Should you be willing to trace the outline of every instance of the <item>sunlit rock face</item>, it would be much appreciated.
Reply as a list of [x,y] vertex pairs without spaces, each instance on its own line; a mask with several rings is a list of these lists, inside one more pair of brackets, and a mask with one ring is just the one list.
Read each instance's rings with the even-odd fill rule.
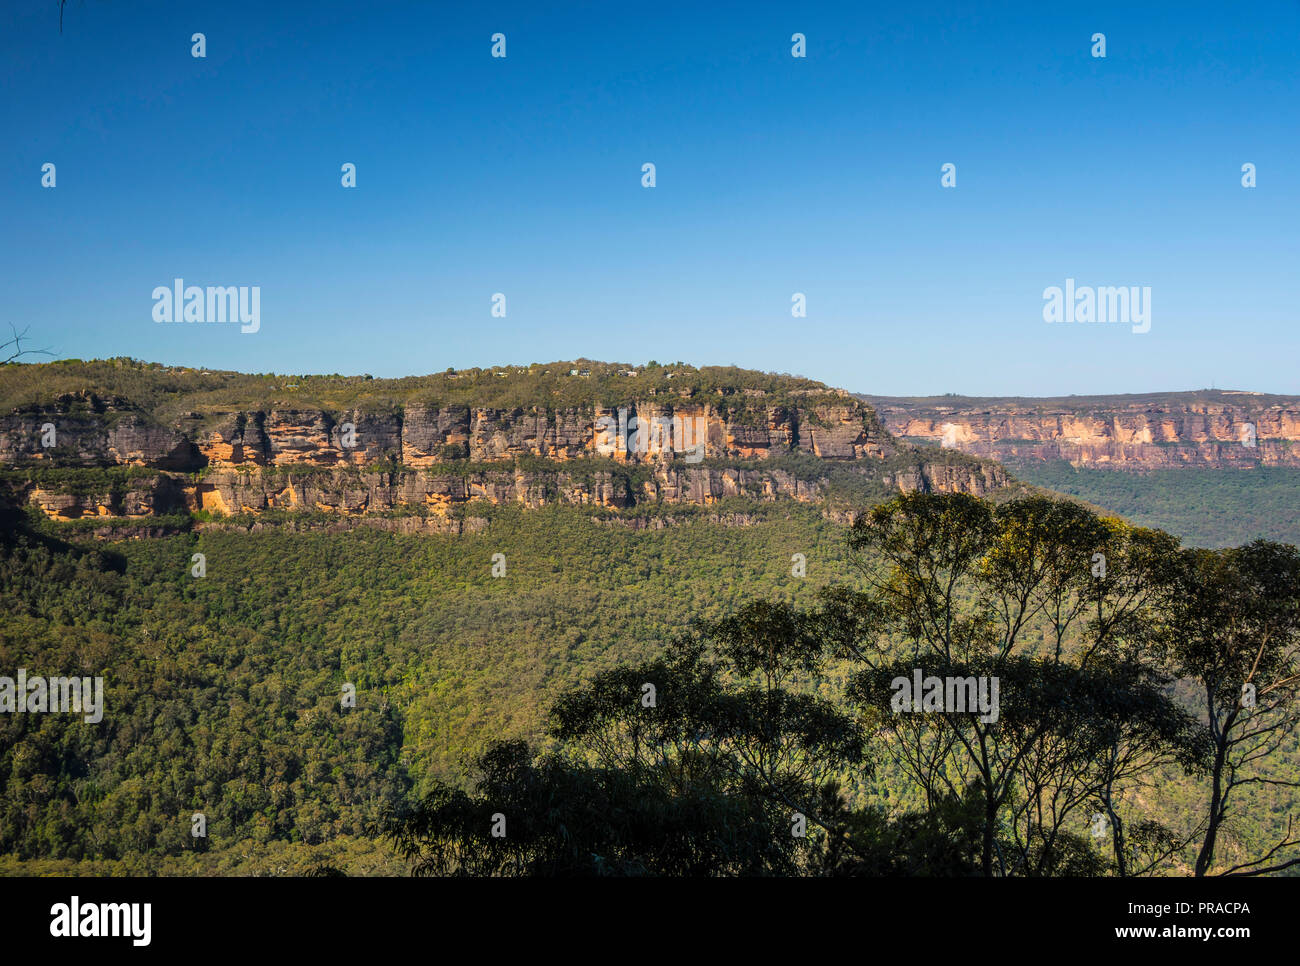
[[[445,517],[458,506],[476,500],[534,508],[554,504],[624,508],[646,503],[711,505],[729,497],[814,502],[827,496],[830,469],[836,466],[866,475],[889,489],[984,493],[1007,484],[1006,472],[991,463],[934,461],[891,438],[870,407],[850,398],[832,405],[723,408],[696,402],[673,404],[634,400],[612,407],[507,409],[411,405],[385,412],[290,409],[189,413],[164,426],[124,401],[75,398],[0,416],[0,465],[11,467],[138,468],[148,474],[122,477],[99,492],[65,492],[38,485],[39,472],[20,488],[20,497],[60,520],[109,515],[140,517],[188,510],[223,515],[305,510],[352,516],[404,510]],[[780,461],[810,457],[814,468],[793,472]],[[41,445],[42,426],[57,429],[57,446]]]
[[1100,397],[1091,401],[1014,399],[986,400],[955,398],[951,401],[869,398],[890,434],[906,439],[933,442],[971,454],[1014,464],[1029,461],[1067,460],[1076,466],[1142,470],[1184,466],[1210,468],[1265,466],[1300,466],[1300,399],[1221,391],[1201,394],[1183,393],[1154,397]]

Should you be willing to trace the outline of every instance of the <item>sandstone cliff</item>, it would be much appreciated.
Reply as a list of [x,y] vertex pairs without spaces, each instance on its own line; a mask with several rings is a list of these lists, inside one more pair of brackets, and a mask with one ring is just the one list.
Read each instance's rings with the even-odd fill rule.
[[826,386],[758,388],[700,382],[668,394],[630,381],[601,385],[601,395],[625,398],[572,404],[498,406],[399,398],[379,379],[366,384],[368,396],[338,408],[295,405],[229,406],[219,389],[176,393],[166,380],[177,371],[129,370],[121,381],[147,401],[105,387],[102,372],[82,388],[53,394],[26,388],[0,420],[0,465],[12,494],[55,518],[134,517],[204,511],[215,516],[305,510],[354,516],[411,513],[441,519],[475,500],[537,507],[553,503],[623,508],[649,503],[710,505],[728,497],[814,501],[841,494],[927,489],[985,494],[1009,483],[1004,470],[992,463],[918,449],[891,437],[869,406]]
[[1268,466],[1300,466],[1300,398],[1227,391],[1129,396],[1073,397],[1052,399],[940,397],[918,398],[859,397],[873,405],[887,429],[901,439],[936,443],[948,448],[1017,465],[1039,461],[1064,460],[1081,467],[1141,470],[1180,467],[1214,468]]

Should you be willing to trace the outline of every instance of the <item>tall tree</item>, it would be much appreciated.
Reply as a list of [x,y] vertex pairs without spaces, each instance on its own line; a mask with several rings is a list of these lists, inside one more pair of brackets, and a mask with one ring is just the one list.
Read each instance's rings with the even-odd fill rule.
[[[1295,547],[1259,540],[1236,550],[1186,550],[1164,633],[1163,645],[1176,673],[1197,681],[1214,746],[1203,837],[1195,862],[1196,876],[1212,875],[1225,832],[1231,831],[1235,800],[1248,788],[1270,786],[1294,790],[1300,783],[1270,767],[1276,752],[1288,744],[1300,721],[1300,552]],[[1218,870],[1219,875],[1259,875],[1300,865],[1300,838],[1291,834],[1291,817],[1286,834],[1262,856]]]
[[[884,711],[890,682],[918,670],[944,678],[1005,678],[1009,714],[951,713],[883,718],[906,772],[924,789],[931,807],[945,795],[982,800],[981,863],[984,875],[1044,872],[1060,859],[1067,821],[1091,803],[1113,797],[1115,789],[1138,772],[1173,760],[1194,761],[1196,735],[1167,697],[1160,696],[1159,713],[1126,726],[1117,709],[1158,695],[1140,676],[1119,671],[1141,659],[1152,615],[1162,606],[1174,574],[1177,543],[1172,537],[1099,517],[1076,503],[1033,497],[995,505],[968,495],[915,493],[901,496],[857,518],[849,538],[859,569],[869,583],[872,606],[896,632],[898,642],[886,662],[863,650],[858,655],[869,667],[854,678],[853,697]],[[1114,752],[1109,775],[1094,766],[1103,738]],[[1135,743],[1148,751],[1139,757],[1118,751]]]

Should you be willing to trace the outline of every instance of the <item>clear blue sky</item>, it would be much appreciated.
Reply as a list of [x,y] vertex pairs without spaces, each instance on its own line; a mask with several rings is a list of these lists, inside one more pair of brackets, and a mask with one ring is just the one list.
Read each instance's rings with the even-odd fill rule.
[[[119,2],[70,0],[60,36],[56,0],[14,0],[0,12],[0,326],[13,321],[62,357],[132,356],[159,362],[257,371],[398,374],[566,358],[728,364],[801,374],[871,394],[1066,394],[1222,387],[1300,393],[1300,3],[745,3]],[[180,275],[188,284],[261,286],[261,331],[243,335],[237,326],[155,324],[151,291]],[[1071,277],[1084,284],[1151,286],[1152,330],[1044,323],[1042,290]],[[808,318],[791,318],[791,293],[807,294]],[[342,163],[357,164],[358,188],[340,187]],[[940,188],[940,166],[957,164],[957,188]],[[807,35],[807,59],[789,56],[793,32]],[[57,164],[57,188],[40,187],[42,163]],[[490,317],[492,293],[506,293],[507,318]],[[507,58],[490,57],[492,33],[507,35]],[[1257,165],[1258,188],[1240,186],[1244,162]],[[193,32],[206,33],[207,58],[191,57]],[[641,187],[641,164],[657,165],[657,187]],[[1106,33],[1107,58],[1092,58],[1090,37]]]

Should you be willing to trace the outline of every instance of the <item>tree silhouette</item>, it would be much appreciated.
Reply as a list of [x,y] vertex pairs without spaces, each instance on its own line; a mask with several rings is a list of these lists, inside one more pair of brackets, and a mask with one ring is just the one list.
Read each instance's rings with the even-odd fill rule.
[[[1262,542],[1232,551],[1183,551],[1170,535],[1130,526],[1068,501],[1032,496],[997,504],[961,494],[911,493],[881,504],[857,519],[848,539],[867,589],[837,585],[819,592],[811,606],[756,601],[671,643],[657,657],[604,671],[560,697],[550,708],[550,752],[537,754],[521,741],[496,744],[475,762],[480,775],[470,792],[440,784],[412,809],[390,815],[386,830],[420,875],[834,875],[1135,876],[1214,868],[1215,847],[1247,786],[1298,787],[1277,755],[1300,725],[1300,550]],[[897,686],[918,673],[954,688],[999,682],[996,714],[981,704],[899,705]],[[1161,784],[1179,772],[1211,780],[1208,811],[1177,820],[1152,804]],[[1300,865],[1290,825],[1279,842],[1217,874],[1260,875]],[[1185,698],[1189,681],[1197,684],[1209,709]],[[883,795],[877,778],[891,759],[894,769]],[[509,833],[493,836],[489,830],[498,817],[509,823]],[[1248,708],[1241,701],[1243,683],[1255,688]]]
[[42,355],[53,356],[52,352],[47,349],[23,349],[22,344],[28,333],[28,328],[19,333],[12,324],[10,324],[12,338],[4,343],[0,343],[0,354],[9,353],[6,358],[0,359],[0,365],[12,363],[27,355]]
[[[1277,752],[1289,744],[1300,725],[1300,550],[1287,545],[1260,540],[1246,546],[1223,551],[1193,550],[1184,552],[1177,594],[1173,598],[1164,641],[1175,671],[1199,684],[1214,746],[1204,835],[1195,865],[1196,876],[1212,875],[1217,848],[1235,813],[1234,800],[1253,785],[1300,789],[1300,782],[1267,767]],[[1300,865],[1300,837],[1292,836],[1290,815],[1287,832],[1263,857],[1230,866],[1219,875],[1260,875]]]

